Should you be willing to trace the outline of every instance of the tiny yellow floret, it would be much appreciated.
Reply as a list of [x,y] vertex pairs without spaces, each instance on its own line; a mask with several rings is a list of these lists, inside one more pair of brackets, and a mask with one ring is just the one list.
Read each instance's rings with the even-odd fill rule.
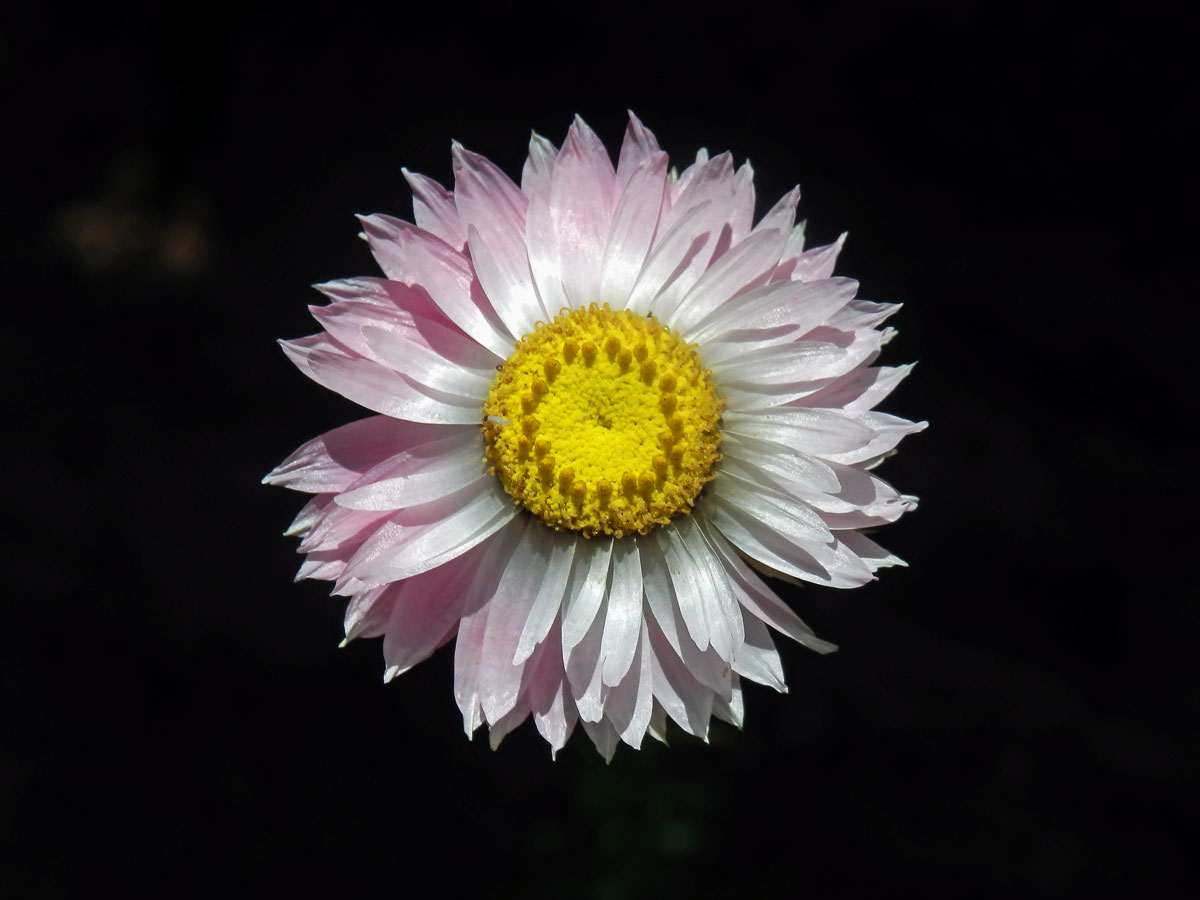
[[585,536],[642,534],[690,511],[704,485],[715,477],[721,437],[719,425],[724,402],[694,349],[652,317],[593,304],[584,309],[565,310],[524,337],[496,375],[483,409],[486,453],[490,468],[516,502],[554,529],[579,531]]

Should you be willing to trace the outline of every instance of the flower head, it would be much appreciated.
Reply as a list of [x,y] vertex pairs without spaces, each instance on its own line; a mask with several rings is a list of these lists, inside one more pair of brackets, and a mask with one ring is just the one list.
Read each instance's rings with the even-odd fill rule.
[[831,275],[842,242],[805,251],[794,189],[753,226],[754,190],[749,163],[735,170],[728,154],[705,154],[677,175],[647,129],[632,114],[615,169],[598,137],[577,117],[560,149],[534,134],[519,186],[483,157],[453,145],[454,191],[407,170],[416,225],[378,214],[361,218],[364,235],[386,278],[353,278],[318,286],[331,302],[311,310],[324,332],[282,345],[295,364],[317,382],[377,413],[307,442],[263,480],[314,494],[290,528],[306,557],[298,576],[334,581],[333,593],[347,596],[346,637],[381,636],[389,681],[455,638],[455,693],[469,735],[486,721],[494,745],[529,715],[556,752],[579,721],[607,759],[621,740],[637,748],[647,733],[663,739],[668,717],[690,734],[706,737],[711,715],[742,725],[741,678],[785,689],[769,627],[823,653],[834,648],[814,635],[755,572],[844,588],[865,584],[877,569],[902,562],[860,532],[895,520],[916,503],[870,472],[905,436],[925,426],[871,411],[910,370],[872,365],[892,330],[879,327],[898,307],[855,299],[857,283]]

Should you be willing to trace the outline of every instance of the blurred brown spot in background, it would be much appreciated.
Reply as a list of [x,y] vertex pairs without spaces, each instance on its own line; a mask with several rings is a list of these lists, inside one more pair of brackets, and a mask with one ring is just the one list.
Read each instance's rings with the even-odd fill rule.
[[167,278],[188,278],[201,273],[211,265],[213,257],[211,214],[197,191],[185,187],[167,186],[153,157],[144,151],[128,151],[114,161],[95,195],[66,206],[52,219],[56,242],[82,268],[93,274],[128,274]]

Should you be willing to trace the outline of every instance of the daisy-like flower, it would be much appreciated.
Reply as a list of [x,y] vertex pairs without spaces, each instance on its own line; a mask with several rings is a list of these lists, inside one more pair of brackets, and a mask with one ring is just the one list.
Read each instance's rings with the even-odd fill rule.
[[455,695],[469,735],[486,721],[493,746],[528,716],[557,753],[579,721],[607,759],[621,741],[638,748],[647,733],[664,740],[667,720],[704,739],[712,715],[742,726],[742,678],[785,690],[771,628],[821,653],[830,651],[756,573],[844,588],[862,585],[881,567],[902,563],[861,533],[894,520],[915,504],[869,471],[905,437],[925,425],[871,411],[910,370],[872,365],[893,331],[879,327],[898,307],[855,299],[857,283],[831,275],[842,242],[805,251],[794,188],[754,226],[753,170],[704,151],[678,175],[650,132],[632,114],[615,168],[593,130],[577,117],[560,149],[535,133],[519,186],[486,159],[453,144],[454,191],[407,170],[416,225],[380,214],[361,218],[365,238],[386,277],[339,280],[317,287],[332,302],[312,310],[324,333],[281,344],[294,363],[314,380],[378,414],[316,437],[263,480],[315,495],[290,527],[306,557],[298,577],[332,580],[334,594],[349,597],[345,639],[382,635],[387,681],[455,638]]

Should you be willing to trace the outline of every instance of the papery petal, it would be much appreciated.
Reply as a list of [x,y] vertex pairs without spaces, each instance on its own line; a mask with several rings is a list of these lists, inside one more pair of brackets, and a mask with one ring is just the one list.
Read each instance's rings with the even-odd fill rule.
[[636,540],[614,541],[612,557],[612,571],[605,624],[601,645],[603,684],[615,685],[624,678],[635,656],[642,619],[642,574],[638,546]]
[[346,351],[323,340],[300,339],[295,341],[279,341],[283,350],[299,368],[320,384],[367,408],[392,417],[421,423],[468,424],[479,420],[478,405],[465,404],[462,398],[418,385],[404,376],[368,359],[352,356]]
[[619,190],[625,191],[633,174],[645,160],[661,150],[655,137],[630,110],[629,120],[620,150],[616,174],[616,180]]
[[373,589],[395,597],[390,606],[390,615],[385,627],[383,652],[386,667],[384,678],[387,682],[425,659],[455,634],[464,611],[464,601],[484,554],[481,548],[475,547],[460,558],[455,566],[441,566],[396,584]]
[[402,172],[413,193],[415,224],[444,241],[452,247],[461,250],[466,244],[466,234],[458,214],[453,195],[432,178],[402,168]]
[[410,446],[423,435],[437,434],[438,426],[414,426],[386,416],[373,416],[337,428],[307,442],[295,451],[263,479],[263,483],[283,486],[310,493],[335,492],[344,490],[372,467]]
[[493,534],[516,516],[516,511],[496,480],[486,474],[453,494],[425,504],[401,510],[389,517],[386,523],[349,561],[347,573],[366,583],[380,584],[411,577],[452,560]]
[[439,429],[442,433],[436,439],[415,445],[387,459],[365,474],[336,498],[338,506],[360,510],[393,510],[420,505],[453,493],[466,484],[479,479],[485,468],[482,462],[484,450],[482,435],[478,428],[464,426]]
[[558,151],[552,142],[534,132],[531,136],[528,155],[522,173],[521,190],[528,198],[549,190],[550,176]]
[[419,284],[452,322],[502,360],[511,353],[516,343],[482,292],[475,290],[475,274],[470,262],[461,252],[435,236],[403,221],[377,215],[359,218],[373,253],[388,277],[401,282]]
[[617,309],[624,308],[649,253],[666,196],[666,177],[667,159],[665,154],[657,153],[644,159],[631,174],[613,217],[603,257],[600,290],[600,297]]

